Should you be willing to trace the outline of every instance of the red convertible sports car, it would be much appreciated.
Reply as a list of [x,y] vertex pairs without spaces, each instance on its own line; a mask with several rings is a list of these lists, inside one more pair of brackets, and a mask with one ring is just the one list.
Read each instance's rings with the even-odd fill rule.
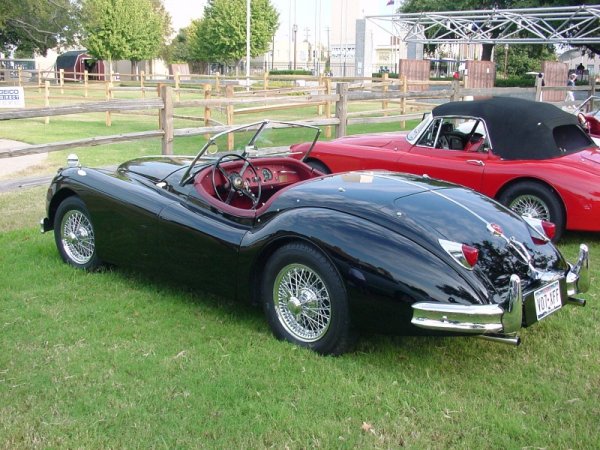
[[462,184],[499,201],[520,214],[553,222],[556,226],[555,241],[565,229],[572,230],[600,231],[600,150],[580,124],[576,116],[563,111],[553,105],[520,99],[496,97],[491,99],[448,103],[436,106],[412,132],[349,136],[328,142],[319,142],[311,149],[309,144],[299,144],[293,148],[306,162],[325,173],[367,169],[385,169],[422,175]]
[[596,144],[600,145],[600,96],[590,96],[577,108],[576,112],[581,123],[587,130]]

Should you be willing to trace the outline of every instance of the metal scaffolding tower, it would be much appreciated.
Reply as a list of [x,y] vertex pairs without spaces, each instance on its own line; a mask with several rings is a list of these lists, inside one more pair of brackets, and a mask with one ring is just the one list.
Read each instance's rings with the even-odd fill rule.
[[527,9],[502,9],[467,11],[429,12],[371,16],[366,18],[392,35],[400,37],[405,41],[430,44],[451,43],[508,44],[558,44],[567,45],[600,44],[600,5],[583,5],[571,7],[535,8]]

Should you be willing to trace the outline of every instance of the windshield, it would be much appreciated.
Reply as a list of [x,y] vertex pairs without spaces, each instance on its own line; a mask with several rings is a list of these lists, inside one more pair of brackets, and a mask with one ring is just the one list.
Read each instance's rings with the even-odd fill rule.
[[429,124],[432,120],[433,117],[431,113],[427,113],[429,114],[424,115],[422,122],[417,125],[407,136],[407,140],[412,144],[413,144],[417,141],[416,140],[421,133]]
[[206,163],[217,159],[227,153],[234,153],[248,158],[290,154],[290,145],[311,140],[314,145],[320,134],[320,129],[314,126],[298,123],[271,121],[265,120],[224,131],[213,136],[207,141],[186,171],[182,179],[182,184],[189,182],[197,172],[199,163]]

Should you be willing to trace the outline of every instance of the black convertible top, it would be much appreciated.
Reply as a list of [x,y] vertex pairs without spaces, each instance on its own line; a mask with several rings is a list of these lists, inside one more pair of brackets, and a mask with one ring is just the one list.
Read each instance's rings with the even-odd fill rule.
[[520,159],[545,159],[561,156],[568,152],[575,151],[595,144],[580,126],[576,116],[568,113],[551,104],[516,98],[502,97],[494,97],[489,99],[446,103],[436,107],[432,112],[434,117],[447,116],[468,116],[482,118],[486,123],[494,153],[505,159],[515,160]]

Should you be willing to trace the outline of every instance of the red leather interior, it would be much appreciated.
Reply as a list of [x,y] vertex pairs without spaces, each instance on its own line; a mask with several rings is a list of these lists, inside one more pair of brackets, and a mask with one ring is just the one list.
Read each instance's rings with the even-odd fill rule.
[[[229,204],[219,200],[213,186],[212,177],[214,165],[208,166],[200,171],[195,177],[194,184],[197,193],[211,205],[226,213],[242,217],[254,217],[266,209],[282,190],[298,182],[314,178],[322,174],[301,161],[295,159],[282,157],[260,158],[251,160],[261,184],[261,195],[259,204],[256,210],[250,209],[252,205],[250,199],[242,195],[235,195]],[[254,172],[248,167],[243,174],[244,181],[255,196],[258,192],[258,183]],[[221,167],[228,173],[240,171],[244,163],[241,159],[222,163]],[[222,188],[226,182],[225,177],[217,170],[215,174],[215,183],[218,189]],[[223,190],[220,195],[223,197]]]

